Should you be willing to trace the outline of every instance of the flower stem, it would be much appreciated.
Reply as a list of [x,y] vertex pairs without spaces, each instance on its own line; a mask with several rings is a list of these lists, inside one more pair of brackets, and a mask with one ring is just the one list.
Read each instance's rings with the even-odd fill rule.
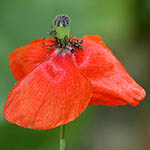
[[60,150],[65,150],[65,125],[62,125],[60,128]]

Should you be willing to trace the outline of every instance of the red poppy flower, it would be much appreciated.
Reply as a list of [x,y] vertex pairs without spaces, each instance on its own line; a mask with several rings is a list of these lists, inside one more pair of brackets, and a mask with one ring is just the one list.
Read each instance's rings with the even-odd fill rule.
[[[132,104],[130,105],[137,106],[145,97],[146,93],[142,87],[135,82],[122,65],[104,43],[100,36],[87,35],[82,38],[79,41],[83,40],[82,46],[83,50],[76,51],[76,55],[68,50],[62,51],[55,45],[50,50],[46,49],[54,44],[54,38],[40,39],[36,40],[25,46],[19,48],[15,50],[9,55],[11,71],[18,82],[10,92],[4,109],[4,115],[7,120],[18,125],[26,128],[39,129],[47,129],[54,128],[72,121],[80,115],[85,110],[88,105],[97,105],[101,104],[110,106]],[[77,39],[72,37],[71,39]]]

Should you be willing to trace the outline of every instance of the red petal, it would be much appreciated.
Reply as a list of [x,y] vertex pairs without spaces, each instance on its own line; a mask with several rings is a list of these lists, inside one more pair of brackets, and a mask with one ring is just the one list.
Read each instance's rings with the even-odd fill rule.
[[100,104],[109,105],[121,105],[130,104],[134,106],[135,106],[141,102],[144,98],[146,94],[146,93],[143,88],[138,85],[131,77],[127,72],[123,66],[106,46],[102,40],[98,35],[94,36],[90,35],[88,35],[82,38],[83,42],[83,46],[84,50],[82,51],[78,51],[78,53],[76,56],[77,65],[80,70],[85,73],[89,80],[90,80],[93,87],[93,96],[91,101],[90,104],[96,105]]
[[88,105],[90,101],[91,97],[91,91],[90,84],[80,73],[76,68],[72,62],[72,60],[69,55],[61,56],[54,54],[52,54],[50,58],[42,64],[36,68],[13,88],[9,94],[4,110],[4,115],[7,120],[18,125],[26,128],[39,129],[47,129],[54,128],[60,125],[65,124],[72,121],[80,115],[85,109]]
[[[50,52],[51,54],[51,50],[49,50],[45,49],[52,44],[52,39],[40,39],[32,42],[30,44],[19,48],[10,53],[9,57],[10,61],[10,67],[13,74],[16,79],[17,80],[21,80],[26,75],[32,71],[34,69],[42,62],[44,61],[46,55],[47,56]],[[43,41],[45,44],[46,46],[43,45]]]

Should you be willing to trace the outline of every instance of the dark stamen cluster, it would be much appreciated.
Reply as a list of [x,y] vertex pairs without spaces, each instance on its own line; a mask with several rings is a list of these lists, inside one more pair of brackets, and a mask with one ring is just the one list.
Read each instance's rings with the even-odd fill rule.
[[[83,50],[83,48],[81,44],[83,43],[83,40],[79,41],[80,40],[76,39],[71,40],[70,38],[66,37],[63,39],[58,39],[56,36],[52,35],[54,32],[52,32],[51,36],[55,37],[54,38],[53,42],[52,40],[53,44],[49,47],[47,49],[49,50],[54,47],[60,48],[63,52],[64,49],[66,51],[67,50],[73,53],[73,54],[77,54],[75,53],[79,50]],[[51,33],[50,31],[49,33]],[[44,43],[43,44],[44,46]]]
[[75,40],[70,40],[71,51],[70,49],[70,51],[75,54],[77,54],[75,53],[79,50],[83,50],[83,48],[81,44],[83,43],[83,40],[79,41],[78,39],[73,39]]

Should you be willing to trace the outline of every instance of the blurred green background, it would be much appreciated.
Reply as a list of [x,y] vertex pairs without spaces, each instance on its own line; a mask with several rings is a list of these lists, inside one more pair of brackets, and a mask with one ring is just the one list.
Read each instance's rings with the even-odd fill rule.
[[[29,43],[30,41],[47,36],[46,32],[50,29],[51,21],[55,16],[61,13],[66,13],[72,18],[71,33],[74,36],[81,37],[87,34],[100,34],[107,45],[119,59],[123,63],[125,67],[135,80],[145,88],[147,92],[147,97],[150,90],[148,70],[150,69],[148,65],[148,59],[150,59],[149,51],[150,51],[150,0],[74,0],[76,1],[68,0],[15,0],[0,0],[0,83],[0,150],[59,150],[59,127],[55,129],[44,131],[36,131],[25,129],[9,123],[4,118],[2,112],[8,94],[10,90],[16,82],[13,78],[9,68],[8,54],[16,48]],[[87,110],[75,121],[67,125],[67,132],[66,134],[67,146],[66,150],[150,150],[150,104],[147,98],[137,107],[128,106],[107,107],[109,106],[89,106]]]

